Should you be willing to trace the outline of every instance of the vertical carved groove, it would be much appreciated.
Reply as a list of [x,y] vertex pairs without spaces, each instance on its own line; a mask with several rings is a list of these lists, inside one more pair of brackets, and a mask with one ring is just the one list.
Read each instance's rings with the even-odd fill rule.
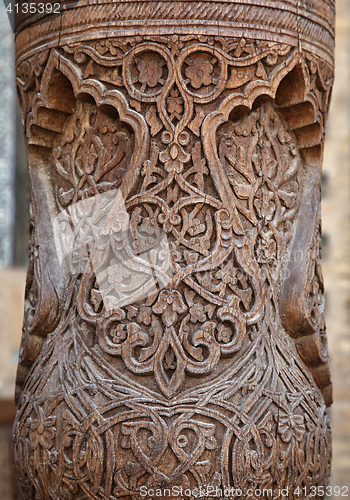
[[[298,22],[296,4],[285,2],[285,13],[266,0],[260,7],[238,3],[175,2],[179,18],[186,18],[186,29],[177,21],[177,35],[168,32],[167,20],[175,24],[167,2],[119,2],[119,21],[114,19],[108,4],[99,5],[99,18],[90,5],[73,6],[60,14],[66,23],[58,38],[54,20],[43,24],[42,38],[23,47],[25,39],[32,40],[38,27],[22,16],[17,41],[17,83],[24,121],[32,195],[30,267],[28,273],[22,346],[18,372],[18,412],[14,428],[13,449],[16,470],[24,500],[138,499],[152,497],[150,490],[160,490],[163,497],[177,498],[181,487],[188,498],[202,487],[209,498],[217,488],[231,488],[231,498],[250,498],[248,490],[271,490],[270,498],[277,498],[280,489],[289,488],[289,499],[307,498],[311,487],[327,486],[330,469],[331,443],[326,408],[331,402],[331,387],[323,312],[324,290],[320,265],[320,177],[325,122],[333,76],[329,31],[307,4],[319,29],[313,43],[302,31],[274,34],[282,19]],[[135,36],[133,20],[146,15],[151,27]],[[245,10],[254,29],[245,39],[240,33]],[[270,31],[259,27],[267,12],[272,13]],[[212,33],[211,22],[222,22],[223,36]],[[84,15],[94,29],[82,28],[78,20]],[[117,26],[105,37],[103,22]],[[164,28],[162,33],[153,27],[156,19]],[[68,30],[74,27],[77,37],[69,39]],[[51,37],[51,48],[44,46],[47,35]],[[204,15],[201,30],[197,22]]]

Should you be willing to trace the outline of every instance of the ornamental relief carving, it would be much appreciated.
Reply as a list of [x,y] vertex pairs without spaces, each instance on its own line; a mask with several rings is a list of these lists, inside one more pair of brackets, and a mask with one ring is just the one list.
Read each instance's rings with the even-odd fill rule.
[[[303,318],[307,309],[313,325],[306,355],[299,335],[294,334],[297,322],[280,297],[290,294],[288,263],[295,245],[295,227],[304,210],[306,177],[318,189],[324,122],[331,85],[331,68],[305,53],[301,55],[291,46],[217,37],[175,35],[115,38],[69,45],[49,50],[18,65],[18,82],[27,137],[30,174],[34,184],[46,174],[50,201],[49,218],[56,250],[53,284],[61,315],[42,332],[25,323],[22,366],[27,368],[17,382],[22,386],[28,369],[31,375],[24,384],[15,431],[15,456],[24,494],[29,500],[36,490],[38,498],[139,498],[141,487],[204,486],[246,488],[251,484],[276,490],[279,485],[322,486],[329,472],[329,428],[323,396],[329,383],[326,347],[318,348],[320,336],[324,337],[322,285],[318,256],[301,249],[305,263],[298,271],[309,285],[298,306]],[[28,311],[42,279],[34,265],[31,290],[26,301]],[[30,338],[47,337],[31,347]],[[65,99],[58,98],[63,87]]]
[[[109,40],[64,48],[66,56],[56,51],[41,56],[32,70],[24,62],[19,68],[19,85],[24,89],[42,76],[41,93],[36,95],[26,121],[31,144],[43,141],[42,130],[53,112],[62,130],[50,131],[48,146],[52,148],[54,194],[59,214],[72,204],[118,188],[122,193],[125,212],[111,198],[102,211],[97,198],[86,206],[75,235],[73,262],[87,262],[88,252],[93,252],[93,274],[97,273],[107,258],[117,263],[102,272],[97,288],[92,275],[84,274],[77,308],[84,320],[97,327],[99,345],[108,354],[121,357],[134,374],[154,373],[160,391],[168,397],[173,396],[184,381],[185,374],[208,374],[215,369],[221,357],[237,352],[244,342],[247,326],[254,324],[262,317],[265,298],[262,283],[267,281],[276,287],[298,204],[301,163],[298,142],[281,113],[269,102],[254,111],[243,110],[239,119],[228,118],[216,127],[221,109],[231,109],[239,96],[244,103],[263,86],[265,92],[296,62],[290,47],[267,44],[259,47],[244,40],[208,39],[200,44],[194,37],[160,37],[146,41],[135,39]],[[163,281],[169,290],[151,294],[136,307],[137,294],[120,299],[120,283],[136,272],[135,235],[142,244],[157,238],[157,231],[165,232],[172,263],[161,261],[161,250],[153,263],[164,273],[169,266],[173,280]],[[54,102],[53,71],[59,84],[70,85],[80,98],[75,105],[73,91],[65,103]],[[135,135],[141,126],[145,141],[141,153],[135,160]],[[302,70],[306,72],[309,63],[310,82],[319,71],[316,62],[307,60]],[[135,262],[117,262],[124,250]],[[146,277],[141,284],[152,290],[153,280]],[[119,223],[115,226],[109,222],[113,210]],[[201,135],[202,124],[211,129],[209,134]],[[120,119],[121,113],[130,116],[126,123]],[[103,229],[104,237],[96,235],[97,227]],[[113,311],[113,303],[127,305]],[[130,224],[131,231],[125,236],[125,224]],[[314,98],[321,104],[319,89]],[[61,220],[60,230],[69,222]],[[210,145],[207,137],[217,137]],[[48,61],[45,70],[39,65]]]
[[[294,357],[289,344],[266,324],[272,319],[268,316],[250,332],[251,345],[241,359],[215,381],[177,395],[169,407],[155,392],[134,382],[124,373],[117,371],[91,347],[91,332],[80,325],[72,312],[53,338],[61,341],[46,344],[23,393],[18,421],[15,456],[25,498],[31,498],[35,489],[48,498],[74,498],[81,494],[96,495],[100,492],[108,498],[141,498],[144,490],[180,487],[184,489],[212,486],[240,489],[245,492],[252,484],[257,488],[271,488],[277,495],[279,485],[298,485],[302,488],[324,484],[329,473],[329,429],[322,396],[313,390],[313,385],[303,363]],[[77,361],[76,350],[80,353]]]

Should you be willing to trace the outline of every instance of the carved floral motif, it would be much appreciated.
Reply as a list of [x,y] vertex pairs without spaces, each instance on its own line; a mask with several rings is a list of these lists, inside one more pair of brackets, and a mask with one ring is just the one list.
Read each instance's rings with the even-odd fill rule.
[[[72,235],[71,265],[61,262],[67,285],[60,303],[59,323],[52,326],[23,389],[15,428],[14,452],[24,498],[75,500],[79,498],[140,498],[140,488],[197,487],[206,485],[240,488],[271,488],[276,496],[280,486],[325,486],[329,472],[329,426],[321,393],[282,326],[276,296],[298,213],[308,151],[315,152],[323,139],[317,135],[311,146],[303,142],[303,131],[293,121],[289,100],[280,99],[278,88],[288,85],[288,76],[304,78],[299,103],[309,102],[313,110],[313,126],[322,127],[330,88],[328,68],[287,45],[212,36],[182,36],[175,35],[115,38],[65,45],[19,65],[18,85],[23,99],[28,140],[34,151],[43,150],[50,168],[50,179],[55,208],[52,214]],[[315,253],[308,300],[317,330],[322,328],[320,261]],[[66,102],[57,102],[50,81],[65,88]],[[56,128],[52,131],[47,125],[54,112]],[[150,252],[148,266],[142,258],[143,252]],[[38,128],[48,131],[47,136],[37,134]]]

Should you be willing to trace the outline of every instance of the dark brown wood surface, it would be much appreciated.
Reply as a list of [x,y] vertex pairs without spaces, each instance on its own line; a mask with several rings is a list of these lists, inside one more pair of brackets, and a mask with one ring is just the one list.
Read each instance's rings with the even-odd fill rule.
[[265,498],[261,490],[271,490],[270,498],[279,498],[281,488],[288,488],[288,499],[307,499],[313,486],[319,500],[330,473],[331,440],[326,408],[332,401],[324,318],[324,291],[321,268],[320,181],[325,122],[333,80],[334,4],[330,1],[261,1],[257,2],[135,1],[65,3],[60,15],[18,15],[16,40],[18,93],[23,115],[31,189],[31,243],[22,344],[18,372],[18,407],[13,444],[16,472],[25,500],[139,499],[152,497],[150,490],[162,490],[183,487],[183,491],[206,487],[237,490],[233,498]]

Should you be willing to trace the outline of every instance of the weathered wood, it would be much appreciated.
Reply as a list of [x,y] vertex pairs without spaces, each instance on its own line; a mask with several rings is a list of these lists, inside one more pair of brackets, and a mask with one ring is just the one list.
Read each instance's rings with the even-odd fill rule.
[[[17,83],[24,121],[31,189],[31,241],[22,347],[18,372],[18,410],[14,431],[14,460],[24,500],[146,498],[165,488],[232,488],[230,498],[279,498],[281,488],[288,488],[288,499],[309,498],[310,487],[326,486],[329,477],[331,446],[326,407],[332,401],[323,310],[324,293],[320,261],[320,181],[325,122],[333,76],[334,6],[332,0],[261,2],[208,1],[123,1],[104,3],[92,1],[65,5],[60,15],[30,17],[22,12],[17,18]],[[313,498],[323,498],[321,487]],[[215,496],[211,489],[204,496]]]

